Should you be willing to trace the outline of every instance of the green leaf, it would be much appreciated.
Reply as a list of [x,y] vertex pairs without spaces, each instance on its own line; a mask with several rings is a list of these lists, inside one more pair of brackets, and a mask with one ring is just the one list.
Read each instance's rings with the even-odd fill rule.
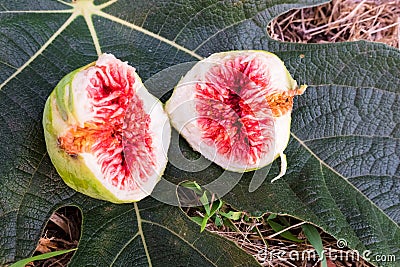
[[[144,81],[160,71],[180,63],[196,61],[212,53],[235,49],[262,49],[274,52],[284,60],[290,72],[300,84],[306,83],[310,85],[305,94],[295,98],[292,125],[292,137],[286,150],[288,165],[287,175],[273,184],[268,183],[279,171],[276,161],[269,172],[265,169],[255,173],[268,179],[251,194],[248,189],[255,172],[239,175],[225,172],[230,181],[239,183],[222,199],[238,210],[245,210],[255,215],[271,212],[290,215],[317,225],[338,239],[346,239],[350,248],[362,251],[368,249],[375,255],[380,254],[400,256],[400,233],[398,224],[400,220],[400,169],[399,165],[400,107],[400,51],[381,44],[364,42],[318,45],[281,43],[271,40],[266,33],[266,27],[272,18],[292,8],[321,4],[324,0],[227,1],[168,0],[160,1],[96,0],[94,4],[89,0],[65,1],[48,0],[30,1],[0,1],[0,116],[2,144],[0,151],[0,266],[31,256],[50,214],[62,205],[77,205],[83,212],[83,231],[79,246],[71,262],[71,266],[143,265],[164,266],[188,264],[202,266],[214,265],[221,266],[256,265],[255,260],[229,241],[208,232],[199,233],[198,226],[185,215],[180,208],[163,204],[150,198],[133,205],[115,205],[90,199],[77,193],[66,186],[55,171],[46,153],[41,122],[44,103],[59,80],[68,73],[95,60],[100,52],[109,52],[133,65]],[[170,163],[163,177],[176,184],[188,180],[196,180],[201,186],[215,180],[225,171],[213,164],[201,171],[186,171]],[[183,142],[181,150],[190,156],[198,156]],[[153,90],[164,102],[168,97],[168,91]]]
[[302,227],[304,233],[307,238],[307,239],[317,252],[318,256],[321,261],[321,267],[327,267],[327,262],[326,258],[324,254],[324,248],[323,246],[321,237],[317,229],[312,225],[308,224],[303,224]]
[[215,218],[215,221],[214,222],[217,227],[221,227],[223,225],[223,221],[219,215],[217,214]]
[[204,191],[203,195],[200,199],[200,200],[203,204],[204,207],[206,211],[206,213],[201,224],[201,231],[199,232],[203,232],[204,231],[208,221],[217,211],[218,210],[222,207],[223,203],[221,200],[218,200],[218,204],[216,204],[216,201],[212,202],[211,205],[211,210],[210,208],[210,204],[208,203],[207,192],[208,191]]
[[[198,225],[190,221],[185,214],[175,207],[162,204],[149,198],[136,205],[114,205],[103,202],[91,207],[90,218],[86,218],[86,230],[83,234],[77,251],[71,263],[72,266],[94,265],[99,266],[107,266],[111,265],[120,266],[142,265],[146,266],[149,259],[155,267],[173,263],[178,266],[186,264],[189,257],[193,264],[201,263],[205,265],[221,265],[222,258],[217,254],[221,252],[226,255],[225,259],[234,265],[238,263],[243,264],[247,261],[255,263],[248,255],[238,253],[238,248],[229,241],[204,231],[200,236]],[[215,252],[207,251],[210,243],[214,246]],[[103,218],[103,223],[99,226],[98,218]],[[87,253],[98,257],[87,257]],[[236,251],[231,253],[229,249]]]
[[238,212],[230,211],[227,213],[225,213],[221,211],[218,213],[226,218],[233,220],[239,220],[241,218],[242,212]]
[[196,194],[201,195],[203,191],[203,190],[196,182],[186,181],[188,182],[184,182],[180,184],[183,187],[193,190]]
[[203,222],[203,217],[196,216],[194,217],[190,217],[191,220],[195,222],[201,226]]
[[207,195],[207,191],[204,191],[202,195],[199,199],[203,206],[205,210],[207,216],[211,216],[211,213],[209,200]]
[[[279,234],[279,235],[284,238],[291,241],[296,242],[300,242],[298,243],[305,241],[300,239],[299,239],[294,235],[290,232],[289,231],[285,231]],[[285,229],[287,227],[285,227],[280,224],[276,222],[271,219],[268,219],[267,222],[270,226],[275,232],[279,232]]]
[[223,204],[224,203],[220,200],[217,201],[219,202],[215,201],[212,204],[212,206],[210,216],[212,216],[218,211],[219,211]]
[[75,249],[68,249],[70,250],[65,250],[50,252],[42,254],[35,256],[29,258],[23,259],[9,266],[12,267],[24,267],[29,263],[35,261],[48,259],[54,257],[68,253],[77,250]]
[[200,230],[200,232],[203,232],[205,229],[207,225],[207,223],[210,217],[208,216],[210,215],[205,215],[203,219],[202,220]]

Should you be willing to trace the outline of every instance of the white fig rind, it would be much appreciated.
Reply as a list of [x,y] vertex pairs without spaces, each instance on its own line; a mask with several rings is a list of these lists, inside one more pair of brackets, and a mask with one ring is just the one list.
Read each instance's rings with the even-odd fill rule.
[[[102,54],[96,62],[81,68],[65,76],[59,83],[46,102],[43,118],[43,125],[48,153],[56,169],[66,184],[77,191],[95,198],[117,203],[136,202],[150,195],[163,173],[168,161],[167,152],[170,140],[171,131],[168,117],[164,110],[161,102],[155,97],[149,93],[142,83],[140,77],[134,72],[135,83],[133,87],[136,94],[143,103],[143,108],[146,114],[150,114],[151,120],[148,128],[152,138],[152,147],[155,158],[152,175],[147,177],[145,181],[135,178],[138,183],[138,188],[134,190],[122,190],[108,183],[95,156],[91,153],[83,152],[76,155],[71,155],[61,148],[59,142],[59,137],[64,135],[69,128],[78,126],[83,127],[85,123],[92,120],[95,112],[85,89],[89,84],[89,79],[94,71],[93,66],[104,66],[117,62],[116,58],[110,54]],[[135,70],[126,63],[118,61],[128,68]]]
[[[261,168],[273,162],[277,157],[281,157],[282,163],[282,169],[279,177],[283,176],[286,171],[286,159],[283,153],[289,140],[290,134],[291,110],[285,114],[273,118],[274,125],[270,132],[274,134],[274,141],[270,150],[265,156],[253,164],[245,164],[220,156],[215,148],[202,141],[202,131],[197,123],[197,119],[200,115],[196,108],[196,84],[206,81],[206,75],[210,69],[231,59],[234,59],[241,56],[250,61],[255,58],[262,61],[268,68],[268,72],[270,75],[270,88],[266,89],[265,93],[287,92],[291,90],[298,90],[297,82],[291,77],[283,63],[276,55],[265,51],[246,50],[244,51],[232,51],[214,54],[209,57],[198,62],[181,80],[175,88],[171,97],[167,102],[165,108],[170,118],[171,123],[176,130],[182,135],[195,150],[200,152],[203,156],[219,165],[226,170],[237,172],[246,172]],[[302,89],[304,91],[305,85]]]

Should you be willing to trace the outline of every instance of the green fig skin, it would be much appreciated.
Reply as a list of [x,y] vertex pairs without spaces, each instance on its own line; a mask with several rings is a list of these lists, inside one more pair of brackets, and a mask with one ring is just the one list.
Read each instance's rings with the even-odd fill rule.
[[[120,204],[136,202],[150,195],[155,185],[161,178],[167,163],[167,155],[162,151],[167,151],[169,146],[171,131],[167,115],[164,110],[161,102],[147,91],[134,69],[125,62],[118,61],[112,54],[102,54],[98,61],[91,63],[68,74],[61,79],[46,101],[42,121],[46,145],[49,156],[58,173],[67,185],[76,191],[94,198]],[[91,119],[91,112],[95,112],[86,100],[86,84],[92,77],[87,70],[94,66],[115,68],[119,71],[115,77],[126,83],[116,85],[115,90],[122,90],[116,93],[122,95],[129,91],[136,95],[137,106],[132,106],[131,102],[118,107],[131,107],[140,108],[138,117],[143,113],[150,117],[147,125],[142,127],[141,121],[137,122],[133,119],[128,120],[131,125],[148,129],[136,134],[145,134],[144,138],[136,143],[129,143],[134,147],[129,151],[143,151],[138,149],[143,148],[142,142],[147,144],[147,138],[151,138],[151,151],[154,155],[154,164],[150,166],[144,165],[140,158],[134,158],[133,162],[127,162],[127,155],[122,141],[123,137],[115,137],[125,130],[119,126],[121,122],[118,118],[118,124],[106,124],[110,121],[99,122],[96,126],[97,132],[104,125],[116,125],[114,139],[110,142],[121,142],[122,149],[122,156],[121,168],[137,167],[153,170],[143,173],[135,169],[136,176],[120,169],[111,169],[112,175],[126,175],[120,180],[125,182],[125,186],[111,184],[110,178],[101,169],[100,161],[91,150],[93,139],[99,144],[103,144],[103,140],[84,135],[82,143],[78,147],[88,143],[88,150],[81,150],[75,154],[71,150],[67,151],[60,140],[72,129],[79,127],[85,127],[87,121],[90,125],[94,123]],[[128,77],[122,75],[130,75],[130,80],[122,80]],[[125,113],[118,113],[118,116],[124,116],[125,121]],[[108,152],[109,147],[102,147]],[[135,184],[130,188],[128,183]],[[117,103],[124,100],[116,99]],[[91,111],[87,112],[89,106]],[[131,135],[136,133],[130,131]],[[105,86],[115,86],[110,84]],[[143,174],[148,176],[142,177]],[[118,151],[121,147],[117,147]]]
[[[68,110],[62,96],[68,86],[72,86],[71,82],[76,73],[83,69],[81,68],[65,76],[59,83],[46,101],[43,118],[43,126],[47,150],[53,164],[59,174],[67,185],[77,191],[94,198],[109,201],[115,203],[126,203],[126,201],[122,201],[117,198],[94,176],[92,172],[83,162],[83,158],[79,155],[70,155],[60,148],[59,143],[56,137],[59,135],[59,131],[53,127],[53,123],[57,124],[58,123],[53,121],[53,117],[59,117],[66,121],[68,120]],[[59,109],[56,107],[65,107]]]

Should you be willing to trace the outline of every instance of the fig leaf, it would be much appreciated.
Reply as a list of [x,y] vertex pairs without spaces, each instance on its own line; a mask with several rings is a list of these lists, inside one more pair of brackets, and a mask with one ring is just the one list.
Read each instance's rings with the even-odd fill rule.
[[[68,73],[96,60],[99,53],[108,52],[134,66],[144,81],[164,69],[181,63],[199,60],[213,53],[231,50],[258,49],[273,52],[283,60],[294,79],[309,86],[304,95],[296,97],[292,117],[291,139],[286,150],[288,167],[286,175],[272,184],[268,182],[279,173],[278,162],[273,163],[265,181],[253,192],[249,193],[249,185],[255,173],[246,173],[232,190],[222,198],[234,207],[259,215],[268,212],[291,215],[318,226],[338,239],[345,239],[349,247],[361,251],[371,250],[370,261],[377,255],[394,255],[400,258],[400,98],[400,51],[382,44],[361,41],[348,43],[319,45],[283,43],[272,40],[266,32],[267,25],[274,17],[291,9],[321,4],[326,0],[224,1],[171,0],[159,1],[97,0],[55,1],[49,0],[27,1],[0,1],[0,115],[1,121],[0,174],[0,266],[31,256],[50,214],[62,205],[77,205],[83,212],[83,230],[79,245],[70,265],[123,266],[137,265],[170,266],[184,265],[203,266],[257,266],[256,260],[229,241],[206,231],[200,234],[198,227],[179,208],[148,198],[136,204],[116,205],[88,198],[67,187],[58,176],[47,155],[41,122],[45,101],[60,79]],[[188,180],[195,180],[203,186],[218,178],[224,170],[213,164],[202,171],[194,172],[177,168],[170,164],[163,177],[176,184]],[[190,156],[197,156],[184,141],[180,149]],[[166,90],[160,97],[164,101],[169,97]]]

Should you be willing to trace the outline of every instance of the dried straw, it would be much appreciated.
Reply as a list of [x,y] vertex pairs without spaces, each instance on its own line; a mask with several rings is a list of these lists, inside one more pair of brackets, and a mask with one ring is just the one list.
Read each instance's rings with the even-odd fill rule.
[[400,0],[385,1],[381,0],[334,0],[327,4],[305,9],[291,11],[273,20],[268,28],[269,33],[274,39],[288,42],[311,43],[318,43],[337,42],[361,40],[366,40],[385,43],[392,46],[400,48]]

